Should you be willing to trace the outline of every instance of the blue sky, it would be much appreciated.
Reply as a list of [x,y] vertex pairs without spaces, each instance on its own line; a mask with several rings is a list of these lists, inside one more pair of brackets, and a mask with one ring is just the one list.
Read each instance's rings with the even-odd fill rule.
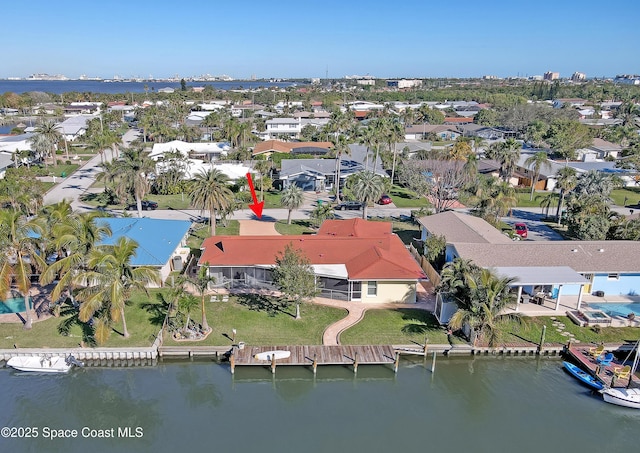
[[1,7],[3,18],[0,34],[3,49],[0,77],[24,77],[36,73],[113,77],[150,76],[159,77],[227,74],[235,78],[306,77],[341,77],[354,74],[381,77],[473,77],[491,74],[501,77],[515,75],[539,75],[549,70],[568,76],[577,71],[586,73],[588,77],[612,76],[622,73],[640,73],[640,52],[637,47],[637,21],[640,16],[640,2],[625,2],[623,6],[589,0],[578,2],[562,0],[512,1],[456,1],[408,0],[396,2],[373,0],[221,1],[209,0],[173,2],[138,0],[77,1],[73,0],[37,0],[26,2],[11,1]]

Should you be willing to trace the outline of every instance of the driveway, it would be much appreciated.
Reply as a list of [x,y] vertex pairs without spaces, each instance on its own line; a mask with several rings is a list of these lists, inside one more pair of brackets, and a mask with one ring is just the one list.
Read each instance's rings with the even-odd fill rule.
[[265,235],[263,236],[279,235],[275,228],[275,223],[273,222],[257,220],[239,220],[240,227],[239,230],[239,234],[245,236],[249,235],[258,236]]
[[517,223],[526,223],[528,230],[528,240],[537,241],[560,241],[564,238],[558,233],[541,221],[543,215],[541,214],[529,211],[514,209],[511,216],[502,218],[503,221],[513,227]]

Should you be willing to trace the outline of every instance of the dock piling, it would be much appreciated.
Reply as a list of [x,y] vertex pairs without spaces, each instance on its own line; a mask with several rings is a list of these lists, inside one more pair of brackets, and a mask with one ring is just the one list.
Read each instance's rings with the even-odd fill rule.
[[232,350],[230,357],[230,364],[231,374],[234,374],[235,370],[235,356]]
[[276,359],[275,354],[272,354],[271,361],[271,370],[272,374],[275,374],[276,368]]
[[354,373],[357,373],[358,365],[358,352],[356,351],[354,355],[354,359],[353,368]]
[[317,372],[317,355],[318,354],[314,353],[313,363],[312,368],[313,366],[313,372],[315,376]]
[[398,372],[400,355],[398,351],[397,350],[395,354],[394,367],[394,372],[396,373]]

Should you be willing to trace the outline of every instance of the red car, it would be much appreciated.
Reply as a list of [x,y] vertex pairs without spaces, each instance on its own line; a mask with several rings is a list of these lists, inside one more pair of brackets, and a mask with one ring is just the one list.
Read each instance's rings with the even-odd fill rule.
[[516,223],[515,226],[515,230],[516,234],[520,236],[522,239],[526,239],[528,235],[528,229],[525,223]]
[[392,202],[392,198],[387,195],[382,195],[380,199],[378,200],[378,204],[385,205],[393,203]]

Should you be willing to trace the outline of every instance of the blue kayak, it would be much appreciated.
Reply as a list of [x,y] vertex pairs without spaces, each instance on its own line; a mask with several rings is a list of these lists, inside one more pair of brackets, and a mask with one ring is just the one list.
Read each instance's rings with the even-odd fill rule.
[[605,386],[593,376],[583,370],[577,366],[569,362],[563,361],[563,365],[565,369],[581,382],[586,385],[593,389],[598,390],[602,390]]

